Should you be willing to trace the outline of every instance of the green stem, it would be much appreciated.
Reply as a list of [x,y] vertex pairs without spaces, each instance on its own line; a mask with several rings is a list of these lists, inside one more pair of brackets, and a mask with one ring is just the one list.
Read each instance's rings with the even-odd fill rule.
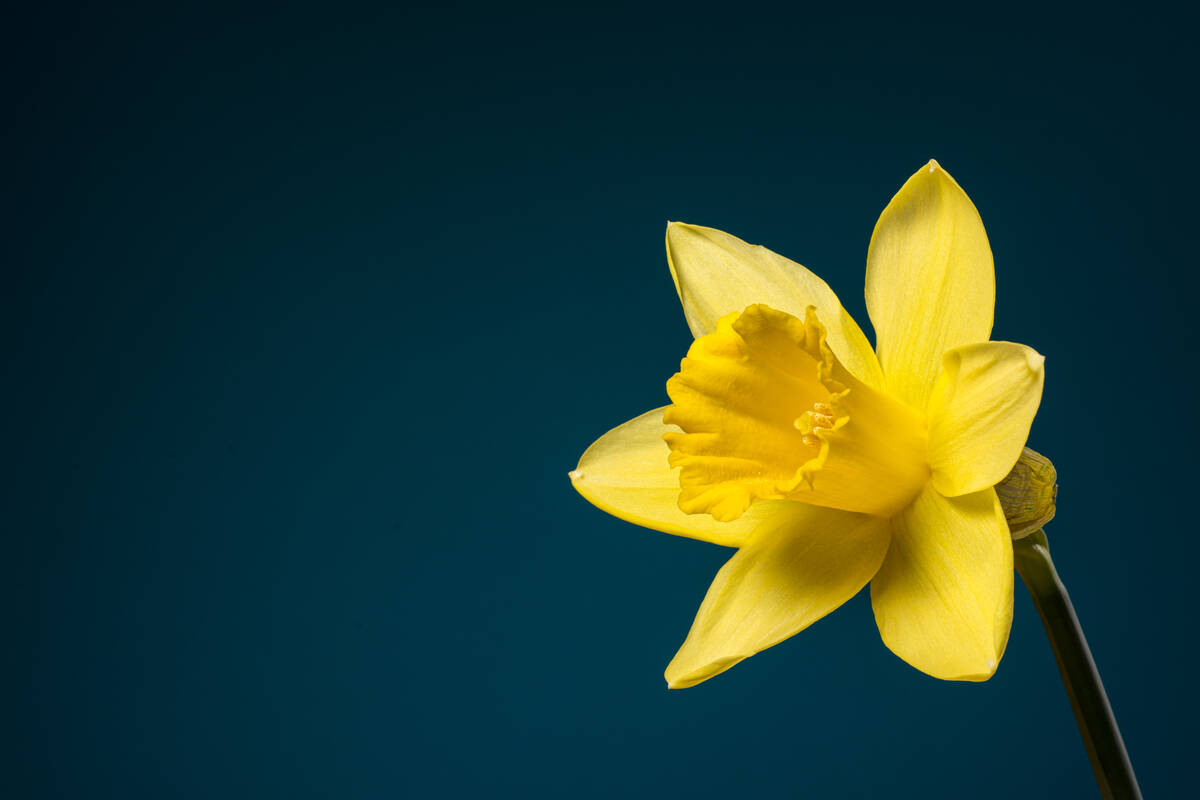
[[1102,796],[1107,800],[1142,800],[1129,758],[1094,661],[1066,590],[1054,567],[1044,532],[1039,530],[1014,542],[1015,566],[1032,597],[1047,634]]

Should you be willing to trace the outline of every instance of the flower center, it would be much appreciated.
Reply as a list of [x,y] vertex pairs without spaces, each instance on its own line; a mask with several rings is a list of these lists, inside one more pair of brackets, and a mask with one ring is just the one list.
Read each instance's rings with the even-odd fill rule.
[[819,428],[833,430],[835,420],[833,408],[829,404],[822,402],[815,402],[811,410],[805,412],[804,416],[796,420],[795,424],[798,429],[804,432],[801,438],[802,442],[810,446],[819,447],[822,440],[812,431]]
[[687,513],[708,513],[721,522],[738,518],[754,501],[784,499],[870,514],[890,514],[903,508],[929,480],[925,419],[900,401],[859,381],[837,359],[826,344],[824,329],[810,306],[804,321],[761,304],[722,318],[714,332],[696,340],[666,389],[673,402],[663,420],[681,430],[663,435],[670,449],[670,465],[680,468],[679,508]]

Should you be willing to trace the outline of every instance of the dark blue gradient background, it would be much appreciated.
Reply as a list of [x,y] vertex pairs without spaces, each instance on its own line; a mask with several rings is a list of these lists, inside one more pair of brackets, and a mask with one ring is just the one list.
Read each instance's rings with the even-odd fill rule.
[[771,7],[333,8],[44,7],[8,17],[4,51],[3,525],[10,733],[0,790],[7,797],[529,797],[1092,798],[1096,791],[1045,638],[1022,588],[1006,659],[988,684],[940,683],[913,670],[883,648],[864,595],[806,632],[696,689],[668,693],[661,675],[728,550],[641,530],[600,513],[571,491],[566,475],[586,446],[608,428],[666,400],[664,386],[690,341],[666,267],[661,237],[668,218],[716,226],[795,258],[825,277],[864,326],[863,273],[868,236],[883,205],[910,174],[935,156],[973,196],[990,234],[999,279],[995,337],[1028,343],[1047,355],[1048,385],[1030,443],[1053,457],[1061,474],[1060,515],[1049,531],[1148,797],[1185,795],[1194,775],[1195,461],[1196,158],[1194,21],[1153,8],[1059,16],[1051,7],[874,8],[823,4]]

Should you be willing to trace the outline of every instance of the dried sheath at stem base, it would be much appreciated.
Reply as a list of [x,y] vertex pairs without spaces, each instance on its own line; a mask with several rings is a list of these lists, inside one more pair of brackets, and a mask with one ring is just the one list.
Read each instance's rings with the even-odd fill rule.
[[1007,477],[995,487],[1005,514],[1013,539],[1020,539],[1041,528],[1055,516],[1057,491],[1056,471],[1050,459],[1025,446],[1018,461]]

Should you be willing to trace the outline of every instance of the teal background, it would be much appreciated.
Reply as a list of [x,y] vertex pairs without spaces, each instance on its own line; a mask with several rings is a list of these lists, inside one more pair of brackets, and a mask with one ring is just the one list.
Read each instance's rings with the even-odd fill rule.
[[639,529],[602,514],[572,492],[565,474],[601,432],[666,400],[664,386],[690,341],[666,267],[661,237],[668,218],[716,226],[792,257],[824,276],[864,326],[863,273],[868,236],[887,199],[930,157],[938,158],[974,198],[990,234],[999,279],[995,337],[1029,343],[1047,356],[1048,385],[1031,440],[1061,471],[1060,513],[1049,532],[1148,798],[1185,794],[1193,776],[1196,440],[1194,20],[1151,4],[1067,14],[1048,5],[944,8],[821,3],[788,6],[322,7],[41,6],[13,14],[5,34],[3,378],[4,598],[11,735],[0,777],[5,797],[541,797],[1088,798],[1096,792],[1043,632],[1022,590],[1006,659],[988,684],[939,683],[906,666],[881,645],[864,595],[802,634],[696,689],[668,693],[661,675],[728,550]]

